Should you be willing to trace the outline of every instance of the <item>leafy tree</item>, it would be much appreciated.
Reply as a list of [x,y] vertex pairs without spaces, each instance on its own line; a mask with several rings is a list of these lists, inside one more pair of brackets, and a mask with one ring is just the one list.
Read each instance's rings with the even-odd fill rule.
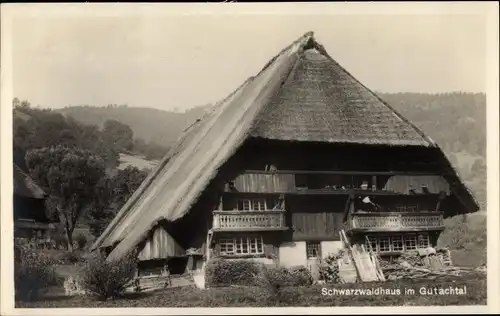
[[113,205],[112,184],[112,179],[109,177],[103,177],[95,187],[94,196],[91,202],[92,203],[86,215],[87,220],[90,231],[91,234],[96,237],[100,236],[115,214]]
[[105,167],[102,159],[90,151],[77,148],[71,148],[60,145],[55,147],[37,149],[28,151],[26,158],[26,162],[30,173],[34,179],[38,183],[44,188],[49,195],[47,202],[47,207],[49,214],[53,217],[57,216],[64,228],[68,245],[68,250],[73,251],[73,240],[72,235],[78,221],[85,212],[92,204],[94,198],[95,188],[103,176]]
[[134,152],[138,153],[139,154],[144,154],[147,148],[147,145],[143,138],[137,138],[134,140],[134,144],[133,148]]
[[111,146],[118,151],[129,151],[133,149],[133,132],[131,128],[127,125],[120,122],[116,120],[107,120],[104,124],[103,133],[104,139],[107,144]]
[[20,99],[16,98],[14,98],[12,102],[12,105],[14,109],[24,110],[32,108],[31,107],[31,103],[25,100],[21,101]]
[[100,182],[95,187],[93,200],[87,216],[91,233],[96,237],[100,235],[116,214],[137,189],[147,176],[148,172],[129,165],[128,167],[122,170],[118,170],[114,176],[110,177],[102,178]]
[[149,160],[155,160],[162,159],[167,153],[169,149],[157,144],[153,142],[150,142],[147,147],[144,154],[145,154],[145,158]]
[[148,175],[146,171],[138,169],[137,167],[131,166],[127,166],[124,170],[119,170],[113,178],[113,194],[114,198],[115,208],[120,209],[138,188]]
[[[66,118],[59,113],[49,110],[32,109],[28,108],[22,110],[14,109],[13,132],[13,140],[14,158],[16,163],[23,168],[25,154],[28,149],[35,149],[60,145],[64,145],[68,147],[78,147],[92,151],[96,154],[103,158],[108,168],[113,168],[117,166],[119,162],[119,156],[117,151],[113,147],[108,145],[104,140],[103,134],[97,126],[81,124],[71,117]],[[24,116],[22,118],[19,112]]]

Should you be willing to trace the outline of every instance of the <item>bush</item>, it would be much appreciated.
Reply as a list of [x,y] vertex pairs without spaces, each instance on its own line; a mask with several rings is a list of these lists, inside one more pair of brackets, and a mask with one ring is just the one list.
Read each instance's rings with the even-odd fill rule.
[[53,267],[54,262],[38,250],[33,249],[26,245],[17,243],[15,245],[15,263],[14,268],[15,280],[15,296],[16,300],[25,301],[31,301],[37,299],[41,290],[57,283],[58,281]]
[[257,286],[263,285],[262,284],[264,276],[263,272],[265,268],[263,264],[252,260],[237,260],[213,259],[215,260],[209,261],[206,267],[206,283],[207,287],[212,287],[236,285]]
[[327,283],[340,283],[339,268],[338,263],[338,259],[340,259],[344,256],[345,250],[341,250],[336,254],[330,254],[321,262],[319,274],[320,274],[320,279],[324,280]]
[[100,300],[106,300],[109,298],[115,298],[121,296],[125,290],[127,285],[134,279],[137,263],[137,255],[135,252],[131,252],[118,260],[110,262],[106,260],[105,256],[99,253],[94,254],[82,267],[80,273],[80,280],[82,288],[89,294],[95,296]]
[[306,267],[300,266],[302,267],[295,267],[287,269],[283,267],[277,268],[272,268],[268,269],[268,277],[271,284],[276,285],[280,287],[295,286],[307,286],[312,285],[313,279],[310,271]]
[[77,251],[74,251],[70,252],[66,251],[62,253],[58,259],[60,264],[75,264],[84,261],[81,256]]
[[86,247],[88,241],[86,236],[82,234],[78,234],[74,239],[77,244],[78,248],[82,250]]

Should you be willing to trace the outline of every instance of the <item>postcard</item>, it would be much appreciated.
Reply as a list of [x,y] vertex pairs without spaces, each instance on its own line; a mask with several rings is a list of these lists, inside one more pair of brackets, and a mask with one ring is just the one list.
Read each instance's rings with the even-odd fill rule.
[[181,314],[494,313],[499,311],[498,118],[498,2],[389,3],[209,3],[3,4],[1,8],[2,136],[1,315],[134,315]]

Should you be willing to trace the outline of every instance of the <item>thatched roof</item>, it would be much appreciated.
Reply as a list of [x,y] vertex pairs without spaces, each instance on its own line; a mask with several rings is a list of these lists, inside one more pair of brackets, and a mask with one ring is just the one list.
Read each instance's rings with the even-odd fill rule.
[[14,194],[23,197],[38,199],[42,199],[45,198],[46,194],[35,182],[32,178],[23,171],[20,167],[13,163]]
[[234,92],[215,106],[213,110],[188,130],[133,195],[94,244],[92,248],[116,246],[109,256],[109,260],[116,259],[140,243],[161,220],[174,221],[184,216],[216,175],[220,167],[230,158],[246,139],[253,137],[270,139],[338,143],[374,144],[396,146],[438,147],[434,142],[355,79],[328,55],[324,49],[313,37],[313,33],[309,32],[284,49],[275,57],[254,77],[250,78]]
[[432,146],[432,141],[360,83],[335,61],[319,49],[313,47],[305,50],[294,66],[287,79],[269,105],[264,108],[259,115],[251,136],[278,140],[311,141],[339,143],[381,144],[390,145],[409,145]]

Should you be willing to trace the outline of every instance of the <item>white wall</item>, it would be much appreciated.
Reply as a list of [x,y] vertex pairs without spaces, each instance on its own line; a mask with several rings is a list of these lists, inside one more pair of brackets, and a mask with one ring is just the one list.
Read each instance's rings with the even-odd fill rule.
[[322,257],[323,259],[327,257],[328,255],[333,254],[337,254],[340,250],[344,248],[344,245],[342,241],[322,241],[321,244],[321,249]]
[[279,250],[279,258],[280,266],[286,267],[299,266],[307,266],[306,248],[306,244],[303,240],[298,242],[287,242],[280,245]]

